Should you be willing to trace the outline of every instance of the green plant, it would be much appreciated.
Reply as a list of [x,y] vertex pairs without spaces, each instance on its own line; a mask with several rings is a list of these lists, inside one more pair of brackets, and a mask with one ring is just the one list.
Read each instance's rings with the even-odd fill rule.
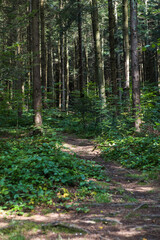
[[80,213],[87,213],[91,210],[87,207],[85,205],[84,207],[80,207],[76,208],[76,211]]
[[70,198],[69,192],[62,192],[65,188],[62,186],[82,186],[82,183],[85,183],[88,177],[101,178],[103,179],[103,174],[102,167],[91,161],[82,160],[61,151],[56,136],[49,137],[43,136],[36,136],[32,137],[29,137],[17,139],[12,139],[8,141],[2,141],[0,157],[1,168],[0,171],[0,203],[3,208],[9,208],[19,213],[23,214],[23,208],[32,209],[35,204],[42,203],[51,204],[52,200],[57,198],[57,193],[61,191],[59,197],[65,201]]
[[94,198],[95,198],[95,201],[99,203],[108,203],[112,201],[111,195],[108,193],[97,193]]

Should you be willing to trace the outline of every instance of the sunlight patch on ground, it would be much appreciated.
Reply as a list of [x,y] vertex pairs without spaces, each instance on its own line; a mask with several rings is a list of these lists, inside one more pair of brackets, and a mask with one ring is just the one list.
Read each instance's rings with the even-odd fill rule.
[[63,143],[63,145],[65,148],[74,149],[77,147],[67,143]]
[[8,226],[10,224],[5,222],[0,222],[0,228],[4,228]]
[[68,215],[64,214],[52,213],[48,213],[50,214],[46,214],[45,216],[38,214],[30,216],[32,217],[17,216],[16,215],[15,220],[29,220],[37,222],[45,222],[56,221],[58,219],[62,220],[63,219],[68,219],[71,217]]
[[138,192],[148,192],[153,191],[156,189],[154,187],[144,186],[140,186],[142,187],[130,188],[125,187],[125,190],[133,192],[135,191]]
[[136,236],[138,237],[139,234],[142,234],[142,232],[135,229],[136,228],[132,228],[128,230],[126,229],[122,229],[119,231],[115,233],[114,231],[112,234],[117,237],[118,236],[133,237],[134,235],[136,240],[137,239]]

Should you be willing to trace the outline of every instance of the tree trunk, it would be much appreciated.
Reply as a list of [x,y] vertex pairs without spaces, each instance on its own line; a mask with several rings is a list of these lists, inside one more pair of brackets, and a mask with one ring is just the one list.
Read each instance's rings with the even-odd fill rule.
[[106,102],[105,89],[105,83],[103,71],[102,53],[101,47],[101,43],[99,27],[98,17],[98,13],[97,0],[92,0],[92,18],[93,36],[94,40],[95,58],[95,72],[96,80],[99,90],[99,96],[101,103],[102,108],[104,107]]
[[123,0],[123,44],[124,60],[124,80],[125,78],[124,87],[124,99],[126,100],[128,99],[129,101],[129,89],[130,85],[129,80],[129,35],[128,12],[128,0]]
[[[31,100],[31,94],[32,96],[31,92],[33,81],[33,76],[32,59],[32,51],[33,47],[32,38],[32,21],[33,20],[29,19],[29,22],[27,30],[27,49],[29,56],[28,61],[29,71],[28,76],[28,80],[26,88],[28,89],[27,98],[28,109],[29,111]],[[31,14],[32,10],[32,0],[29,0],[28,13],[29,14]]]
[[39,0],[32,0],[32,5],[33,17],[32,21],[33,33],[33,40],[32,38],[33,44],[33,98],[34,116],[34,122],[36,127],[40,127],[42,124],[42,112],[41,114],[42,109],[42,105],[41,88],[40,69],[40,65],[39,46]]
[[61,74],[62,90],[62,111],[65,111],[66,107],[66,93],[65,78],[65,73],[64,58],[64,35],[63,33],[59,34],[61,35],[60,38],[60,47],[61,63]]
[[74,91],[77,90],[77,79],[76,68],[77,66],[76,61],[77,53],[76,48],[77,50],[76,45],[76,40],[74,40],[74,44],[73,57],[73,87]]
[[108,4],[109,20],[109,37],[110,55],[110,61],[111,73],[111,77],[112,91],[113,103],[116,109],[115,112],[115,116],[117,113],[117,98],[118,92],[117,88],[116,69],[116,65],[115,48],[115,35],[114,37],[115,29],[115,23],[114,8],[112,0],[108,0]]
[[68,37],[66,32],[65,39],[65,56],[66,62],[65,60],[66,64],[66,107],[67,113],[68,115],[69,101],[69,57],[68,42]]
[[46,106],[46,103],[45,103],[47,99],[47,87],[46,70],[46,52],[45,35],[45,21],[44,12],[45,0],[41,0],[40,10],[41,24],[41,65],[42,81],[42,98],[43,106],[47,107]]
[[48,46],[47,49],[48,60],[47,61],[47,96],[49,97],[47,97],[49,100],[49,105],[52,106],[53,96],[53,83],[52,68],[52,62],[51,55],[52,51],[51,44],[51,38],[49,34],[47,40],[48,41],[47,46]]
[[84,85],[83,82],[83,51],[82,47],[83,49],[82,42],[82,24],[81,9],[81,0],[78,0],[78,44],[79,60],[79,64],[78,68],[79,72],[79,83],[80,93],[80,97],[83,97],[84,96],[83,85]]
[[62,89],[61,74],[61,50],[60,52],[61,45],[60,47],[61,43],[60,45],[60,38],[58,41],[58,96],[59,94],[58,99],[59,99],[58,104],[60,110],[62,106]]
[[131,18],[131,58],[132,76],[132,93],[133,107],[133,111],[135,122],[135,128],[136,132],[140,132],[140,126],[141,122],[140,115],[140,81],[139,76],[138,57],[138,46],[137,27],[137,0],[130,0]]

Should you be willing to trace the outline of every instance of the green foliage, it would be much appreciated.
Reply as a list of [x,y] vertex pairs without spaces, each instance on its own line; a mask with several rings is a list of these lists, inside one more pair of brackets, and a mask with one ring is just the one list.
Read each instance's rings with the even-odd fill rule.
[[145,88],[144,86],[142,91],[143,93],[141,97],[141,101],[143,116],[143,121],[148,124],[152,125],[155,129],[160,130],[159,123],[160,125],[160,110],[159,112],[160,106],[160,96],[158,93],[158,88],[151,84],[148,84]]
[[107,203],[111,202],[111,198],[112,199],[110,194],[106,192],[107,193],[97,193],[95,196],[95,198],[96,202],[101,203]]
[[97,139],[103,151],[104,156],[106,160],[117,161],[123,165],[130,168],[138,168],[144,170],[151,171],[160,170],[160,159],[159,155],[160,143],[159,137],[160,133],[160,121],[159,123],[160,116],[159,107],[160,97],[158,93],[158,88],[150,84],[146,85],[148,86],[143,87],[141,97],[141,116],[142,122],[141,129],[141,133],[135,135],[133,124],[134,120],[132,115],[132,111],[126,111],[126,109],[121,108],[121,114],[117,116],[114,125],[112,122],[110,116],[103,120],[103,133]]
[[104,152],[105,158],[108,160],[115,160],[119,161],[122,165],[132,168],[137,168],[151,170],[157,168],[158,165],[160,171],[160,162],[159,153],[160,145],[160,141],[159,137],[153,137],[155,138],[147,137],[141,137],[143,136],[138,137],[132,136],[128,136],[128,137],[116,140],[115,141],[111,143],[106,141],[105,143],[109,146],[104,148]]
[[100,179],[103,178],[101,166],[95,164],[94,162],[82,160],[61,151],[60,148],[58,139],[54,137],[47,137],[28,137],[6,141],[1,140],[0,149],[0,166],[1,164],[0,173],[0,203],[3,208],[11,208],[16,211],[21,212],[25,208],[32,209],[32,206],[41,202],[48,203],[54,199],[60,186],[66,185],[67,186],[78,186],[84,182],[85,182],[88,177],[92,177]]
[[62,130],[71,133],[73,132],[79,135],[87,137],[93,137],[98,135],[101,131],[100,119],[101,117],[101,106],[99,98],[95,93],[95,90],[93,90],[94,86],[91,85],[88,96],[86,92],[84,92],[84,97],[80,98],[79,92],[76,92],[72,93],[71,99],[71,103],[69,115],[61,115],[62,118],[60,122],[59,120],[58,126],[62,128],[64,129]]

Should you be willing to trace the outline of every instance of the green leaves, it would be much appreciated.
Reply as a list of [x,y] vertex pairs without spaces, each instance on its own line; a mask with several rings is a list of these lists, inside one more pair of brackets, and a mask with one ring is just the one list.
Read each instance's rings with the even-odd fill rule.
[[74,156],[62,152],[56,145],[55,136],[54,138],[42,137],[31,137],[20,139],[16,139],[8,141],[4,148],[1,149],[0,158],[0,162],[1,166],[0,171],[0,203],[3,207],[14,208],[21,205],[23,201],[23,208],[27,208],[38,203],[42,202],[46,203],[56,196],[56,189],[63,185],[70,186],[79,186],[81,182],[85,182],[88,177],[103,178],[102,169],[100,166],[93,166],[93,162],[78,159]]
[[113,145],[105,150],[104,148],[104,152],[105,158],[118,161],[123,165],[127,167],[133,168],[146,169],[150,170],[155,168],[160,165],[159,159],[159,155],[160,143],[159,137],[144,137],[140,136],[140,137],[129,136],[116,141],[115,140],[115,145]]

